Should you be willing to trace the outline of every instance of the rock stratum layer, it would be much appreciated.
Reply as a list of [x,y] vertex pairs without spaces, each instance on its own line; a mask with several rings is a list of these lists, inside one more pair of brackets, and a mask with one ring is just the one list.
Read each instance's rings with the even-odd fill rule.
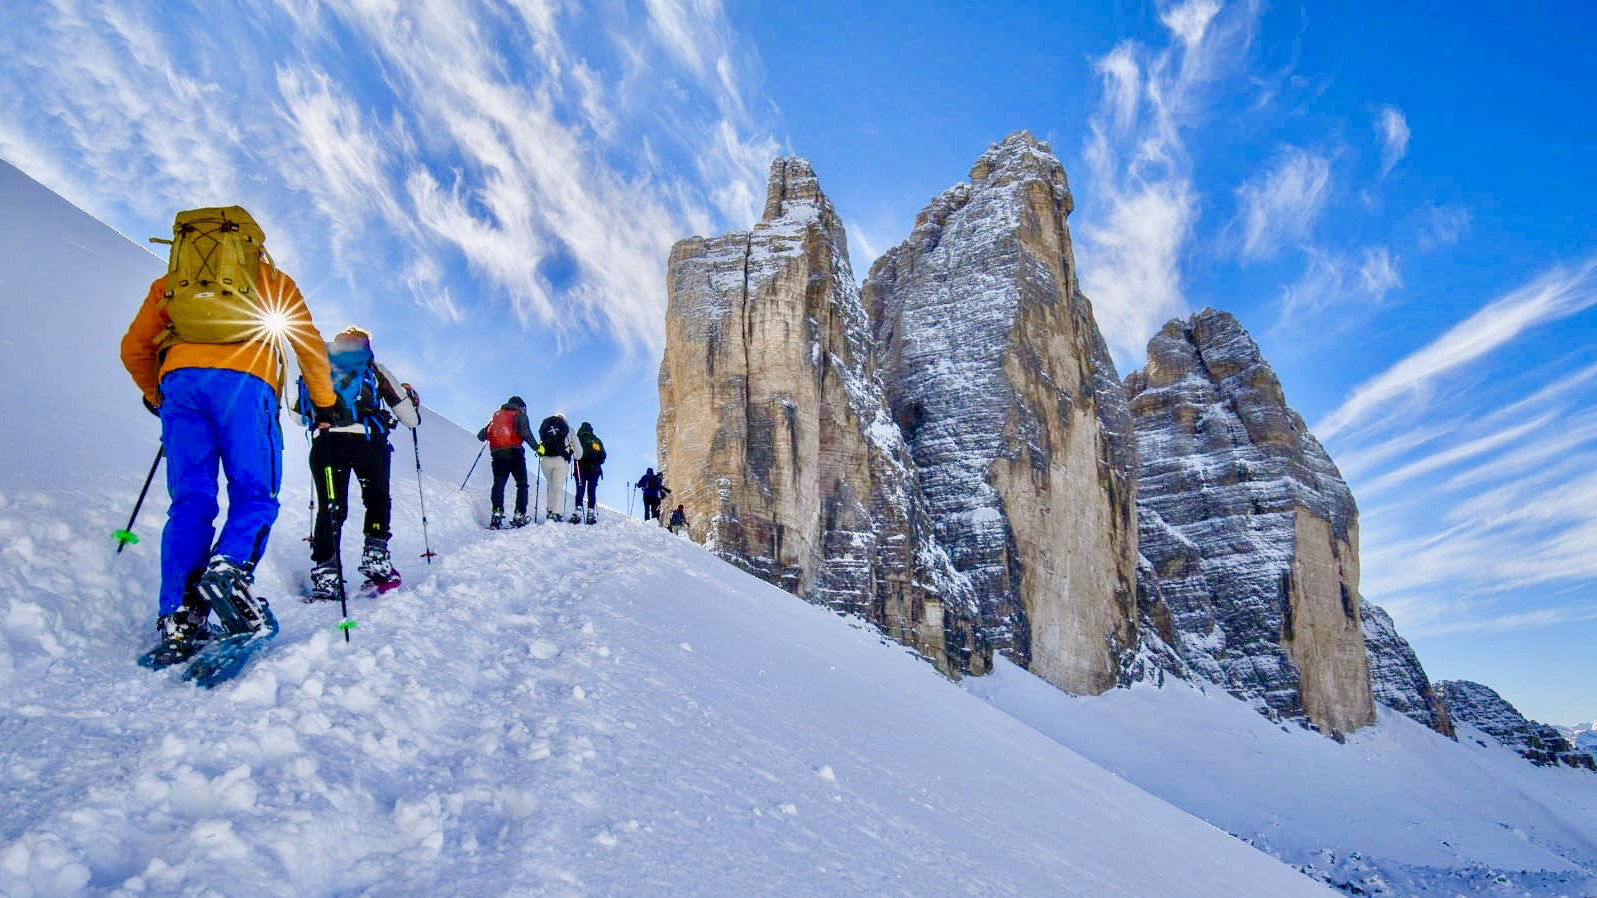
[[1577,750],[1565,736],[1555,727],[1527,719],[1511,704],[1489,687],[1469,681],[1439,681],[1436,685],[1441,692],[1455,723],[1472,725],[1539,766],[1565,765],[1597,770],[1597,760],[1592,755]]
[[1352,495],[1328,455],[1285,401],[1279,381],[1248,334],[1231,315],[1206,309],[1185,322],[1171,321],[1150,341],[1148,367],[1129,376],[1125,385],[1137,434],[1140,549],[1149,564],[1143,593],[1164,606],[1144,608],[1143,619],[1164,622],[1160,629],[1193,673],[1217,682],[1271,714],[1304,719],[1330,734],[1350,732],[1374,721],[1372,686],[1359,614],[1357,514]]
[[1119,655],[1135,643],[1134,440],[1127,408],[1111,358],[1078,283],[1067,219],[1074,205],[1063,169],[1046,145],[1020,131],[990,148],[972,167],[968,180],[941,193],[919,214],[911,236],[875,263],[862,291],[875,331],[888,400],[913,455],[914,465],[941,542],[977,590],[981,622],[993,644],[1033,672],[1071,692],[1096,693],[1115,685]]
[[949,671],[985,670],[991,656],[980,636],[972,587],[936,540],[902,436],[891,420],[870,347],[871,331],[849,263],[843,227],[807,161],[781,158],[772,164],[764,216],[749,232],[680,241],[669,260],[666,349],[660,372],[659,453],[678,502],[684,505],[694,538],[722,557],[806,599],[867,618]]

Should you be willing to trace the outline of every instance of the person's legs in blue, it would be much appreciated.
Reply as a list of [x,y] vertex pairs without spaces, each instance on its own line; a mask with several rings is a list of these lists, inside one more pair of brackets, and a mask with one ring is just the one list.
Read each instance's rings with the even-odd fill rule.
[[161,416],[168,491],[171,501],[162,538],[162,578],[158,612],[164,616],[175,612],[182,606],[185,590],[191,578],[205,567],[212,546],[217,505],[219,452],[216,428],[209,414],[209,404],[203,376],[207,369],[181,369],[168,373],[161,381],[162,398]]
[[208,393],[218,427],[221,462],[227,481],[229,510],[214,552],[250,572],[260,559],[279,510],[278,494],[281,484],[282,440],[278,411],[278,398],[272,386],[251,374],[214,368],[208,372],[212,386]]

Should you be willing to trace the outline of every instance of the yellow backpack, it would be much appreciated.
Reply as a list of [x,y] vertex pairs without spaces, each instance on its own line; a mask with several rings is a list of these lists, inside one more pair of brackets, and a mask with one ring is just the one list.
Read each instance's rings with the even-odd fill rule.
[[239,343],[262,338],[261,324],[262,308],[257,281],[258,265],[263,258],[271,266],[271,259],[263,247],[264,233],[245,209],[235,206],[182,211],[175,217],[172,241],[152,237],[150,241],[171,244],[165,293],[159,304],[168,320],[165,333],[155,341],[162,350],[178,342],[224,344]]

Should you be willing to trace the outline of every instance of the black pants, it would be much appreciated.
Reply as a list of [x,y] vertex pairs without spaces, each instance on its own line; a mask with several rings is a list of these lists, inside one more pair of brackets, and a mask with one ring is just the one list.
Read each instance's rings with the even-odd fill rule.
[[659,507],[662,497],[659,495],[652,496],[646,493],[643,495],[644,515],[644,521],[660,518]]
[[521,446],[508,448],[494,449],[491,453],[491,459],[494,481],[491,493],[492,508],[496,512],[502,512],[504,505],[504,496],[507,479],[513,476],[516,482],[515,515],[525,515],[527,510],[529,489],[525,453]]
[[390,492],[391,448],[385,437],[368,438],[365,434],[347,433],[322,433],[313,439],[309,461],[317,496],[318,508],[313,537],[312,562],[318,564],[331,560],[337,550],[329,510],[326,469],[331,466],[334,496],[338,510],[337,523],[342,528],[349,511],[349,476],[352,471],[360,484],[365,514],[362,536],[387,540],[390,536],[391,501]]
[[586,470],[579,461],[574,468],[576,483],[575,503],[578,510],[582,509],[586,505],[590,509],[596,509],[596,487],[602,473],[598,470]]

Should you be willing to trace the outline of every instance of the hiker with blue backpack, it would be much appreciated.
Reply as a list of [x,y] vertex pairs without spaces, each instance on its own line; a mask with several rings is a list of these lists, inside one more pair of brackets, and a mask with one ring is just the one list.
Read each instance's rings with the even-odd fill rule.
[[414,429],[419,423],[419,398],[410,384],[398,382],[374,357],[369,333],[353,325],[337,335],[327,349],[331,382],[337,399],[329,426],[316,431],[315,421],[304,413],[312,405],[303,393],[298,407],[312,435],[309,462],[317,498],[317,515],[313,535],[311,584],[307,601],[338,601],[342,594],[342,567],[340,563],[338,537],[348,513],[349,475],[353,473],[360,485],[365,514],[362,530],[364,543],[359,569],[367,581],[363,591],[375,595],[400,585],[400,573],[393,567],[388,547],[391,512],[390,481],[392,447],[388,436],[399,423]]

